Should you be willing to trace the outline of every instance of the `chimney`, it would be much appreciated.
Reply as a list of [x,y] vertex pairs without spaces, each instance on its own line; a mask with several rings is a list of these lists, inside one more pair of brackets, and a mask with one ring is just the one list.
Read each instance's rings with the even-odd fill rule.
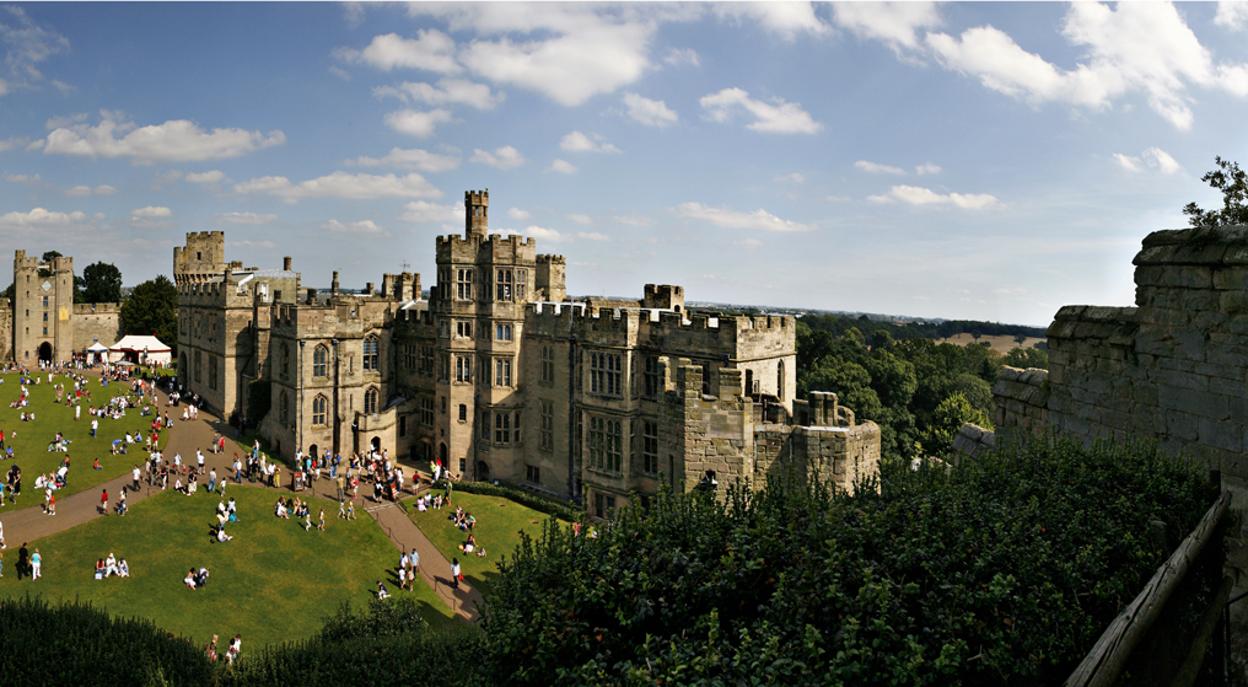
[[365,295],[373,295],[374,291],[374,282],[366,282],[365,289]]
[[318,293],[315,288],[308,288],[306,292],[306,302],[309,306],[315,304]]
[[339,291],[339,275],[338,271],[333,271],[332,275],[331,292],[332,295],[337,295]]
[[284,256],[283,259],[283,271],[290,271],[292,268],[292,256]]

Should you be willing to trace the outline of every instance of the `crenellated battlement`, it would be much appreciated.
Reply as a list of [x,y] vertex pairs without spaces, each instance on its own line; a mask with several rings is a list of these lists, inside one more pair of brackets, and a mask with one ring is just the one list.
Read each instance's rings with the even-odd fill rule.
[[436,257],[438,264],[451,263],[520,263],[537,264],[536,239],[515,234],[494,234],[469,237],[451,234],[436,237]]

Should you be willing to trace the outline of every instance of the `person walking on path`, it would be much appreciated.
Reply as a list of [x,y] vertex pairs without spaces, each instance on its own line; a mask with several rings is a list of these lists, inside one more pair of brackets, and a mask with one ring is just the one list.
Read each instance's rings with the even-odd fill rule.
[[99,511],[101,514],[106,516],[108,513],[108,502],[109,500],[107,488],[103,488],[101,493]]
[[461,566],[457,558],[453,557],[451,567],[452,585],[454,589],[458,589],[462,575]]
[[32,581],[41,578],[41,572],[42,558],[38,548],[35,548],[31,556],[30,562],[31,560]]

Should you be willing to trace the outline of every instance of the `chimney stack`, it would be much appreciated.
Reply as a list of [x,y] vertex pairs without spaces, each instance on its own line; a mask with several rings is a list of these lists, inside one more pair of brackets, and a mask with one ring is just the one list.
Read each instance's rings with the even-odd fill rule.
[[332,274],[331,293],[333,295],[337,295],[339,291],[339,272],[334,270]]
[[290,271],[292,268],[292,256],[284,256],[283,259],[283,271]]

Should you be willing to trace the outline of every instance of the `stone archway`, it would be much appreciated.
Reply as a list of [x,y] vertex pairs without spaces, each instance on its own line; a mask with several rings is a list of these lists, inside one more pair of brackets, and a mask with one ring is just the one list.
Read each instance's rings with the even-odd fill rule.
[[374,436],[371,440],[371,446],[373,451],[380,453],[381,449],[381,442],[380,437]]
[[45,341],[39,345],[37,350],[38,358],[41,362],[53,362],[53,349],[51,343]]
[[477,461],[476,466],[476,479],[480,481],[488,481],[490,478],[490,469],[488,464],[484,461]]

